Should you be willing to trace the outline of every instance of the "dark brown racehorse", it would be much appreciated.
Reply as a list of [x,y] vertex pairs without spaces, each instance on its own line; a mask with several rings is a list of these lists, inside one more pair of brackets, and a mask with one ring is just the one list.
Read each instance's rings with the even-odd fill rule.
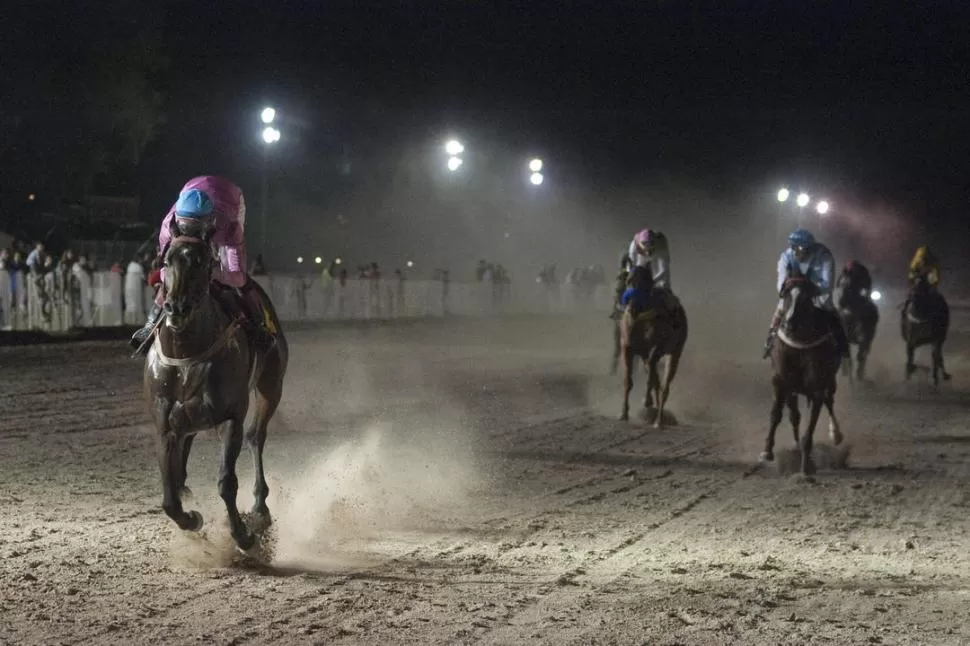
[[[879,320],[879,313],[878,308],[872,300],[868,291],[863,293],[862,288],[851,281],[847,281],[843,286],[839,298],[839,313],[850,345],[856,345],[858,349],[855,365],[855,378],[862,383],[865,379],[866,363],[874,340]],[[851,381],[853,375],[851,355],[844,363],[844,373],[848,375]]]
[[932,345],[932,376],[934,385],[939,385],[940,376],[948,382],[952,376],[945,371],[943,353],[943,346],[947,338],[950,321],[949,305],[943,295],[936,290],[932,289],[923,277],[916,280],[901,311],[901,333],[906,346],[906,360],[905,375],[908,380],[916,370],[914,359],[915,348],[925,345]]
[[[811,456],[814,433],[823,404],[827,409],[830,417],[830,435],[834,444],[838,446],[843,440],[834,411],[834,398],[836,391],[836,379],[840,364],[840,359],[826,314],[814,306],[813,298],[817,291],[816,286],[802,276],[788,279],[783,294],[784,319],[771,352],[774,375],[772,381],[774,396],[769,430],[761,457],[762,461],[774,461],[775,432],[782,419],[784,406],[789,405],[795,441],[801,446],[801,472],[807,476],[814,474],[816,468]],[[798,395],[805,395],[810,405],[810,418],[805,434],[799,437],[800,416],[797,399]]]
[[[648,377],[644,406],[646,410],[655,409],[654,427],[662,428],[665,405],[669,397],[671,384],[676,374],[688,334],[688,324],[686,312],[676,297],[666,295],[673,304],[669,309],[663,304],[664,292],[654,289],[652,298],[660,303],[646,313],[634,317],[629,308],[625,309],[618,323],[621,353],[623,360],[623,402],[620,420],[629,420],[629,399],[633,384],[633,365],[635,357],[640,357],[644,362]],[[637,270],[630,283],[635,284],[651,284],[645,272]],[[659,377],[659,361],[667,356],[663,380]]]
[[[181,495],[186,493],[187,462],[195,433],[221,426],[222,454],[218,485],[227,510],[232,536],[239,548],[246,551],[255,544],[255,535],[243,522],[236,504],[237,488],[236,464],[244,438],[252,452],[255,475],[253,515],[263,528],[272,522],[266,502],[268,491],[263,468],[263,453],[268,423],[280,401],[288,359],[288,347],[275,311],[267,295],[259,288],[262,302],[278,332],[275,345],[267,350],[256,351],[241,326],[221,307],[211,292],[210,278],[215,260],[208,241],[197,238],[179,237],[172,242],[164,258],[167,291],[162,322],[146,360],[144,376],[145,391],[159,438],[158,453],[163,489],[163,510],[181,529],[198,531],[204,522],[199,511],[184,511]],[[252,390],[255,389],[255,410],[251,426],[243,433]]]

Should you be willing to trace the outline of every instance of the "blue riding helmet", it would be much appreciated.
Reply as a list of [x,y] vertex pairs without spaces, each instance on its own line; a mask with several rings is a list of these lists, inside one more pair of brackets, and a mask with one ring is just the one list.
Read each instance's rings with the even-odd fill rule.
[[788,241],[791,246],[805,248],[810,247],[816,244],[816,241],[812,233],[807,230],[799,227],[788,236]]
[[189,189],[181,192],[175,206],[175,215],[180,218],[197,219],[207,218],[212,215],[214,209],[214,205],[212,200],[207,193],[198,189]]

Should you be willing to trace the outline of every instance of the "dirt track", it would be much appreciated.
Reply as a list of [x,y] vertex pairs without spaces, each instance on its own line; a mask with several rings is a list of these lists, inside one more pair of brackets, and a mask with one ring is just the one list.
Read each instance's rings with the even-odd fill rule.
[[[864,392],[841,390],[837,405],[851,450],[849,469],[821,469],[814,485],[756,465],[768,414],[768,369],[755,343],[724,355],[696,321],[671,406],[682,425],[664,430],[619,422],[618,378],[604,377],[609,340],[608,321],[439,322],[363,330],[336,329],[292,333],[293,357],[280,420],[272,426],[266,454],[277,547],[272,568],[234,566],[216,488],[218,449],[214,434],[196,441],[188,478],[207,523],[204,537],[183,536],[162,513],[153,437],[140,396],[140,364],[127,360],[121,344],[102,343],[0,349],[0,643],[225,644],[712,644],[809,643],[962,644],[970,642],[965,616],[970,590],[970,499],[966,494],[970,473],[970,369],[959,359],[967,341],[953,334],[947,351],[954,382],[936,393],[924,382],[898,383],[903,358],[892,324],[883,323],[872,369],[878,385]],[[240,461],[241,507],[250,504],[250,461]],[[779,448],[792,446],[787,420],[779,432]],[[816,439],[828,442],[823,422]]]

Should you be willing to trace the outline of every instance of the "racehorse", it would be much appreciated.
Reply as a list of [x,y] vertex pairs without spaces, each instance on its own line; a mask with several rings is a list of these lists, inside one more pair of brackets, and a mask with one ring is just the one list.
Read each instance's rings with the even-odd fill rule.
[[[823,404],[831,417],[829,425],[831,439],[835,445],[841,444],[843,438],[834,411],[834,397],[837,389],[836,382],[840,359],[826,314],[814,306],[813,300],[818,288],[804,277],[789,278],[783,291],[784,322],[777,331],[777,341],[772,348],[771,356],[774,373],[772,381],[774,398],[770,419],[770,426],[761,460],[770,462],[774,460],[774,444],[776,430],[782,419],[784,405],[788,405],[795,439],[801,450],[801,470],[804,476],[814,475],[816,468],[811,456],[814,434]],[[800,416],[797,399],[799,394],[806,396],[810,406],[809,423],[804,435],[799,435]]]
[[[624,391],[621,420],[629,420],[629,399],[633,384],[632,374],[634,358],[638,356],[643,360],[648,374],[648,380],[644,403],[644,409],[656,408],[655,429],[663,426],[663,413],[688,335],[688,324],[686,312],[679,300],[670,295],[671,306],[665,305],[666,295],[660,290],[653,290],[653,298],[664,299],[661,304],[634,317],[629,308],[625,309],[617,325],[619,334],[620,350],[623,360],[623,387]],[[667,359],[662,383],[659,375],[658,364],[665,355]],[[637,271],[634,276],[643,276],[647,272]],[[644,281],[636,277],[635,283]]]
[[[257,287],[269,322],[277,329],[276,342],[271,348],[257,351],[237,320],[231,318],[212,293],[211,276],[215,259],[207,239],[180,236],[172,242],[164,258],[167,294],[164,304],[164,317],[145,361],[144,388],[159,439],[158,453],[163,489],[163,510],[182,530],[199,531],[204,523],[200,512],[183,510],[182,495],[186,495],[187,462],[195,433],[222,426],[222,454],[218,486],[228,514],[232,538],[242,551],[254,546],[256,537],[243,521],[236,505],[237,488],[236,464],[244,438],[252,452],[255,475],[253,515],[265,527],[272,522],[266,499],[269,491],[263,471],[263,453],[268,423],[279,405],[288,359],[288,346],[272,304],[261,287]],[[255,410],[250,427],[242,432],[254,388]]]
[[[859,287],[850,282],[842,288],[839,298],[838,306],[841,320],[849,343],[858,347],[857,352],[855,378],[861,382],[865,380],[866,364],[876,332],[879,320],[879,313],[878,308],[868,292],[863,294]],[[851,380],[853,376],[852,367],[852,359],[850,355],[843,364],[843,371]]]
[[901,333],[906,346],[906,358],[905,375],[908,380],[915,371],[914,352],[916,348],[928,344],[932,346],[932,375],[934,385],[938,386],[941,373],[944,380],[949,381],[952,377],[944,369],[943,346],[947,337],[950,320],[948,303],[941,293],[931,289],[924,278],[917,278],[910,292],[910,296],[904,304],[901,313]]

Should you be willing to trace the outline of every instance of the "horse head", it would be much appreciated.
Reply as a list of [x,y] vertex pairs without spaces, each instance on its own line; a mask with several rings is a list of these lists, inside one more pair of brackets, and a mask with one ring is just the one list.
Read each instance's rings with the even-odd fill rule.
[[786,331],[796,337],[805,336],[799,333],[806,328],[812,328],[806,331],[809,335],[820,329],[816,322],[816,308],[812,300],[818,293],[818,287],[804,276],[796,276],[786,280],[782,295],[784,303],[784,322]]
[[167,325],[177,331],[184,329],[191,321],[209,290],[214,258],[208,241],[202,238],[180,236],[173,240],[164,256],[166,298],[163,306],[166,315]]

